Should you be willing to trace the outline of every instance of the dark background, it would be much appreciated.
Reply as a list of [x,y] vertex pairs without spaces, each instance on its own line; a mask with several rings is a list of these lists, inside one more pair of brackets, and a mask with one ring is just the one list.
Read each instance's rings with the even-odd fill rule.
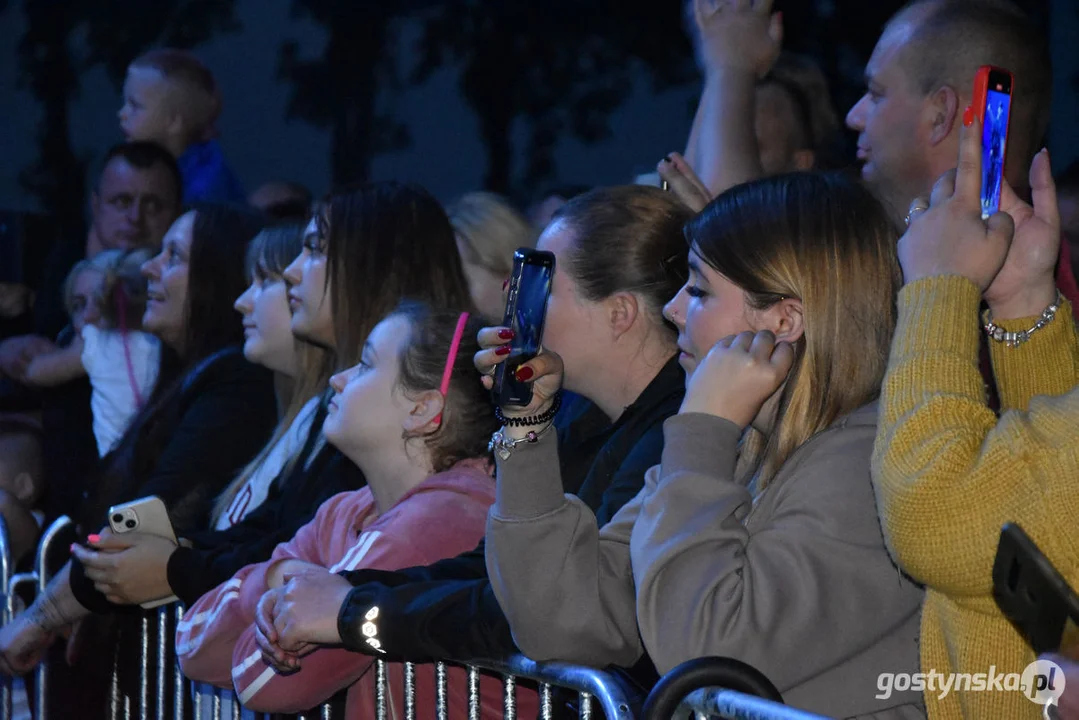
[[[220,136],[229,160],[249,191],[265,180],[297,179],[321,194],[334,184],[367,178],[400,178],[422,182],[444,200],[482,186],[524,201],[551,183],[619,183],[652,168],[659,156],[684,146],[699,82],[683,27],[679,0],[628,3],[613,0],[0,0],[0,208],[43,210],[75,221],[84,213],[88,182],[104,149],[120,138],[116,115],[125,67],[141,51],[162,44],[194,48],[216,74],[225,99]],[[901,3],[894,0],[776,0],[785,15],[786,48],[815,55],[828,74],[841,116],[862,92],[861,72],[884,22]],[[1079,3],[1074,0],[1025,0],[1021,3],[1052,36],[1057,78],[1052,148],[1058,169],[1079,154],[1079,140],[1073,130],[1077,109],[1075,74],[1079,73]]]

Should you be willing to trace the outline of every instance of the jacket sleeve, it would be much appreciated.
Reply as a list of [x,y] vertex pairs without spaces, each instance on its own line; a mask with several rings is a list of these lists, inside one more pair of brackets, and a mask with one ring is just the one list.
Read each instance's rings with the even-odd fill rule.
[[[323,647],[302,658],[299,671],[285,675],[278,673],[263,661],[255,639],[254,629],[250,624],[234,647],[232,673],[235,690],[243,705],[255,711],[282,713],[300,712],[323,702],[361,677],[374,661],[371,657],[339,648]],[[452,498],[442,501],[434,493],[406,510],[377,530],[372,528],[360,536],[356,546],[360,551],[350,550],[337,564],[323,563],[333,572],[361,567],[386,570],[433,561],[443,554],[474,546],[482,533],[484,505],[471,502],[457,514],[457,522],[446,522],[444,508],[451,506]],[[438,524],[433,521],[441,517],[444,522]],[[426,532],[416,532],[417,528],[427,528]]]
[[317,459],[309,472],[296,467],[293,471],[303,473],[290,478],[281,489],[274,485],[265,502],[228,530],[194,534],[191,538],[195,547],[177,549],[170,558],[167,569],[169,583],[176,595],[189,605],[210,589],[223,582],[244,566],[267,559],[277,544],[289,540],[305,523],[309,522],[321,505],[336,494],[361,488],[364,480],[358,469],[331,447],[323,450],[334,455],[324,465]]
[[265,370],[229,359],[206,380],[187,408],[150,474],[140,485],[137,498],[155,494],[164,501],[176,532],[179,537],[206,526],[213,501],[235,476],[258,452],[268,440],[276,418],[275,402],[269,376]]
[[[1079,499],[1074,482],[1079,466],[1074,450],[1079,444],[1079,390],[1074,389],[1075,365],[1062,359],[1062,344],[1075,353],[1076,335],[1063,307],[1060,316],[1022,346],[999,351],[1016,353],[1015,362],[996,362],[997,379],[1013,408],[1028,405],[1028,411],[1008,410],[998,419],[986,405],[977,363],[979,290],[967,280],[954,277],[927,278],[907,286],[900,292],[898,325],[881,397],[881,414],[873,467],[883,529],[891,550],[901,566],[917,580],[956,599],[985,599],[991,592],[991,571],[1001,527],[1006,521],[1020,524],[1057,567],[1074,567],[1077,561],[1074,541],[1066,536],[1079,512]],[[1066,394],[1028,400],[1026,395],[1068,386]]]
[[[184,672],[191,679],[210,683],[222,687],[229,687],[232,683],[232,668],[231,661],[237,640],[253,625],[258,602],[268,589],[267,575],[272,566],[281,560],[296,559],[321,565],[325,562],[320,551],[323,539],[319,537],[320,522],[325,516],[321,510],[314,520],[303,527],[290,542],[277,546],[270,560],[243,568],[232,578],[200,598],[185,614],[178,626],[176,641],[177,655]],[[326,504],[325,512],[332,513],[335,509],[333,501]]]
[[723,418],[695,413],[670,417],[665,424],[666,441],[661,467],[649,474],[644,501],[631,536],[632,567],[637,589],[637,617],[645,647],[661,674],[696,656],[729,656],[756,666],[781,688],[794,687],[866,649],[893,629],[897,617],[913,615],[920,604],[920,594],[908,582],[902,593],[900,574],[891,562],[881,541],[869,472],[875,424],[836,428],[819,434],[800,449],[780,484],[767,488],[758,503],[768,503],[750,532],[745,521],[754,503],[748,488],[734,479],[741,429]]
[[629,549],[630,531],[639,510],[640,496],[622,508],[601,531],[591,510],[575,496],[563,495],[555,438],[548,436],[533,444],[520,445],[507,460],[499,462],[496,503],[488,519],[486,558],[492,586],[521,650],[536,661],[559,660],[600,667],[610,664],[632,666],[643,652],[637,627]]
[[[121,502],[153,495],[160,497],[165,504],[177,536],[182,537],[206,524],[213,500],[243,466],[253,458],[270,436],[276,415],[275,402],[268,373],[240,359],[227,357],[208,370],[151,472],[131,497],[115,500]],[[80,562],[74,558],[70,583],[77,600],[91,611],[102,613],[118,611],[121,607],[111,604],[86,576]],[[183,600],[189,604],[199,597],[188,594]],[[218,583],[213,583],[202,588],[207,591]]]

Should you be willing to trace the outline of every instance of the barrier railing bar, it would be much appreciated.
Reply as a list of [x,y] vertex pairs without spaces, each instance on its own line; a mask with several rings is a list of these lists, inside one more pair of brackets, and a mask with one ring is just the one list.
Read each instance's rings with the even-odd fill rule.
[[[184,720],[185,692],[185,679],[178,661],[174,661],[173,665],[174,677],[174,720]],[[183,605],[179,603],[174,603],[173,608],[176,626],[178,626],[183,617],[184,611]],[[196,720],[202,720],[196,716]]]
[[[579,695],[580,708],[579,706],[579,716],[580,720],[591,720],[592,716],[592,694],[585,692],[581,692]],[[607,712],[608,718],[612,716]]]
[[521,655],[516,655],[502,661],[481,660],[474,663],[481,669],[532,681],[567,688],[581,693],[581,718],[591,717],[591,698],[595,698],[609,720],[628,720],[634,717],[638,710],[640,701],[636,692],[618,677],[603,671],[585,667],[556,662],[541,664]]
[[[0,609],[0,626],[6,625],[14,615],[14,597],[9,588],[12,569],[12,553],[7,526],[4,520],[0,515],[0,587],[5,594],[3,605]],[[12,713],[12,698],[13,678],[4,676],[0,682],[0,719],[5,720],[10,720]]]
[[375,679],[376,691],[375,702],[376,720],[386,720],[387,716],[387,670],[385,662],[380,659],[375,662],[376,677]]
[[403,674],[405,712],[405,720],[416,720],[415,687],[415,665],[412,663],[404,663]]
[[828,717],[808,712],[750,695],[720,688],[703,688],[690,693],[683,701],[679,708],[701,713],[705,716],[713,716],[729,720],[834,720]]
[[469,720],[479,720],[480,716],[481,701],[480,692],[480,671],[474,666],[468,666],[467,670],[468,690],[468,716]]
[[436,714],[437,720],[448,720],[447,703],[447,670],[445,662],[438,662],[436,665]]
[[553,707],[552,686],[547,683],[541,683],[539,687],[539,694],[540,716],[541,720],[553,720]]
[[[41,538],[38,545],[35,558],[35,570],[38,596],[43,595],[49,580],[47,562],[48,551],[51,547],[53,541],[72,521],[68,516],[61,516],[46,529]],[[35,672],[35,707],[37,720],[44,720],[48,717],[46,700],[47,696],[47,677],[48,663],[43,661],[38,666]]]
[[167,672],[167,645],[169,640],[167,630],[167,607],[159,607],[156,613],[157,619],[157,662],[155,670],[156,682],[156,717],[165,720]]
[[516,677],[510,673],[503,675],[503,700],[504,704],[503,711],[503,720],[516,720]]
[[214,687],[213,698],[211,706],[211,715],[213,720],[221,720],[221,689]]
[[141,634],[140,645],[139,703],[140,718],[149,718],[149,662],[150,658],[149,637],[149,618],[144,614],[140,619]]

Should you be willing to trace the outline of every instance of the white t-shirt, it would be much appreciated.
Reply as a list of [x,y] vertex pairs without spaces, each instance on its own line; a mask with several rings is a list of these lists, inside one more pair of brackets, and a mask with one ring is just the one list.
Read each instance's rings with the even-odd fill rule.
[[277,441],[263,460],[241,488],[230,504],[227,511],[217,520],[214,530],[224,530],[240,522],[246,515],[264,502],[272,483],[290,459],[302,449],[318,407],[320,397],[316,395],[303,406],[287,430]]
[[139,408],[137,397],[145,404],[153,390],[159,368],[160,342],[155,336],[139,331],[130,331],[126,334],[127,352],[125,356],[125,336],[117,330],[103,329],[87,324],[82,331],[84,343],[81,359],[92,386],[91,408],[93,416],[93,428],[100,456],[107,454],[123,434],[129,422]]

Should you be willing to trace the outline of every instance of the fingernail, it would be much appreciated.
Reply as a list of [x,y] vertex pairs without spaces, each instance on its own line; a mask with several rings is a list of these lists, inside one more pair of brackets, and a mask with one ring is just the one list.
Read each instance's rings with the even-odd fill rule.
[[531,368],[526,366],[522,366],[515,371],[515,376],[518,380],[523,382],[527,381],[533,377],[534,372]]
[[69,551],[73,553],[75,552],[77,545],[76,543],[72,543],[69,548]]
[[503,356],[508,355],[511,351],[511,347],[503,345],[497,348],[495,351],[496,356]]
[[667,163],[669,163],[668,164],[672,162],[671,156],[669,155],[662,159],[662,162]]
[[498,338],[508,340],[515,338],[515,334],[513,330],[508,328],[505,328],[498,331]]
[[974,111],[973,107],[968,105],[965,110],[963,116],[963,123],[965,127],[969,127],[973,124],[974,118]]
[[100,536],[97,534],[89,534],[87,540],[92,544],[97,544],[100,540]]
[[507,288],[509,284],[509,279],[505,279],[502,285],[502,289],[504,292]]

